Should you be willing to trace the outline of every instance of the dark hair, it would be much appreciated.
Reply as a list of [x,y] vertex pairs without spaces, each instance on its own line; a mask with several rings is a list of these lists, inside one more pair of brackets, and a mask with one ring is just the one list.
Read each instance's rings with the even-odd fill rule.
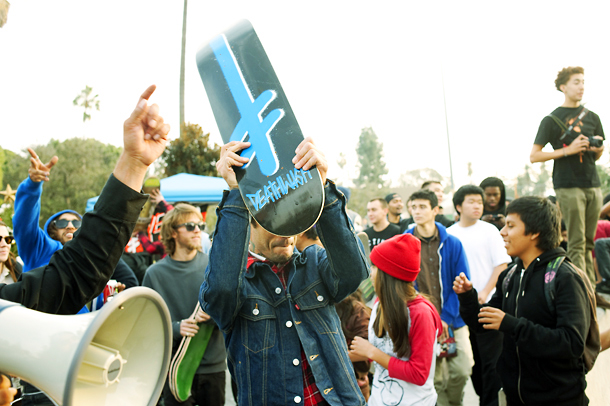
[[550,201],[549,199],[535,196],[526,196],[513,200],[507,208],[507,214],[518,214],[525,227],[525,234],[528,235],[539,233],[536,246],[538,248],[544,252],[558,247],[561,241],[561,214],[557,206]]
[[577,74],[584,74],[584,68],[580,67],[567,67],[558,72],[557,77],[555,81],[555,85],[558,91],[561,91],[560,86],[566,84],[570,79],[572,75]]
[[59,241],[58,231],[57,227],[55,223],[62,215],[67,214],[72,214],[76,216],[80,220],[82,220],[82,216],[79,214],[75,212],[71,211],[66,211],[58,216],[52,221],[48,224],[47,229],[47,235],[54,240]]
[[457,190],[454,194],[453,198],[453,202],[455,210],[459,213],[459,211],[457,208],[458,205],[462,205],[467,195],[480,195],[484,202],[484,193],[482,189],[478,186],[474,185],[464,185]]
[[[7,268],[8,269],[12,279],[16,282],[18,278],[15,272],[16,264],[16,260],[14,254],[9,248],[9,252],[7,260],[3,263]],[[10,229],[7,224],[0,220],[0,227],[5,227],[9,233],[10,236],[12,236],[12,233]]]
[[418,199],[423,200],[428,200],[432,209],[438,206],[438,199],[435,193],[430,190],[426,189],[425,189],[420,190],[415,192],[410,196],[408,201],[411,202],[414,200]]
[[430,185],[434,183],[437,183],[441,185],[442,187],[442,182],[439,180],[430,180],[426,181],[422,184],[421,189],[425,189]]
[[372,199],[367,203],[371,203],[375,201],[379,201],[380,203],[382,208],[388,208],[388,204],[384,198],[378,198],[380,197]]
[[382,338],[387,331],[393,343],[393,350],[399,358],[410,355],[409,330],[409,311],[407,303],[416,298],[418,294],[414,287],[412,282],[403,281],[387,274],[380,269],[377,272],[375,282],[375,290],[379,298],[379,302],[373,327],[376,336]]
[[498,210],[503,211],[505,207],[506,203],[506,199],[505,186],[502,180],[496,177],[488,177],[481,182],[479,186],[484,192],[487,187],[499,187],[501,195],[500,200],[498,204]]
[[318,238],[318,234],[316,229],[316,225],[314,223],[314,226],[313,226],[303,233],[305,237],[311,240],[317,240]]

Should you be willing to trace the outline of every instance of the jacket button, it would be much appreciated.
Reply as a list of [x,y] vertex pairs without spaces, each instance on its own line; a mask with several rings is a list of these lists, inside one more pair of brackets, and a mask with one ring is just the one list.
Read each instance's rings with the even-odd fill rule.
[[294,366],[298,366],[300,363],[301,362],[297,359],[293,359],[293,364]]
[[287,321],[285,325],[289,328],[292,327],[293,324],[292,321]]
[[282,290],[280,287],[278,287],[275,289],[275,293],[277,294],[281,294]]
[[300,396],[295,396],[294,398],[294,402],[297,403],[301,403],[301,399],[302,400]]
[[252,312],[255,316],[259,314],[259,310],[255,308]]
[[325,299],[323,297],[322,295],[318,295],[317,298],[318,301],[321,302]]

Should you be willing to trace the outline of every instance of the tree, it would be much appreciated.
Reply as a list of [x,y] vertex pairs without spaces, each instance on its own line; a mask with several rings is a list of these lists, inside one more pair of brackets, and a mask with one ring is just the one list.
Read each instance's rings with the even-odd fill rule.
[[517,177],[517,194],[516,198],[524,196],[532,195],[534,190],[534,182],[530,173],[531,169],[530,165],[525,165],[524,172]]
[[61,142],[52,139],[46,146],[35,149],[41,160],[46,163],[56,154],[60,159],[51,171],[50,182],[45,182],[41,208],[41,225],[53,214],[61,210],[71,209],[83,214],[88,199],[100,194],[120,155],[121,148],[99,142],[93,139],[72,138]]
[[83,123],[91,119],[91,115],[89,114],[94,109],[100,111],[100,102],[98,99],[99,95],[92,95],[92,87],[86,86],[81,92],[73,101],[73,105],[82,107],[84,109],[83,118]]
[[162,164],[166,176],[171,176],[180,173],[188,173],[209,176],[218,176],[216,168],[216,163],[220,157],[220,147],[215,142],[210,147],[209,133],[204,134],[202,129],[198,124],[185,123],[182,127],[181,136],[175,140],[171,141],[161,156]]
[[14,189],[16,189],[19,185],[28,175],[28,169],[30,164],[28,159],[10,150],[3,150],[4,154],[4,161],[2,165],[2,169],[3,175],[1,185],[1,190],[6,190],[8,184]]
[[10,3],[6,0],[0,0],[0,28],[2,28],[7,21],[8,13],[10,5]]
[[552,185],[550,181],[551,179],[551,175],[548,171],[546,167],[546,162],[542,162],[540,169],[540,173],[538,174],[537,179],[534,185],[533,191],[533,195],[542,197],[546,197],[547,191]]
[[383,178],[389,172],[384,161],[383,144],[379,141],[377,136],[371,127],[362,128],[356,151],[358,157],[359,177],[353,181],[357,187],[364,187],[369,185],[373,185],[380,189],[386,187],[386,182]]

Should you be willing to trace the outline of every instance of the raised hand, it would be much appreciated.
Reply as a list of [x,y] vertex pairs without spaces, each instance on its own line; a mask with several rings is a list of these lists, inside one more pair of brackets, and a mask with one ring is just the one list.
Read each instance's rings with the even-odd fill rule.
[[292,161],[294,164],[296,169],[308,170],[315,166],[320,174],[323,186],[326,182],[326,177],[328,169],[328,163],[325,156],[314,143],[311,137],[308,137],[301,142],[295,151],[295,156]]
[[34,182],[49,181],[50,171],[54,165],[59,161],[57,156],[52,157],[48,163],[44,164],[39,158],[35,151],[31,148],[27,148],[27,149],[31,156],[30,161],[31,165],[28,171],[29,178]]
[[249,161],[248,158],[237,155],[240,151],[247,148],[251,145],[249,142],[231,141],[221,147],[220,159],[216,163],[217,170],[232,190],[238,188],[238,183],[236,179],[236,175],[232,166],[241,167]]
[[472,284],[468,279],[464,273],[462,272],[460,275],[455,278],[453,285],[453,290],[458,294],[464,293],[471,290],[472,288]]
[[155,104],[149,107],[147,101],[156,89],[156,85],[152,85],[144,91],[131,115],[124,123],[124,150],[113,172],[116,178],[133,189],[139,191],[148,166],[154,162],[161,154],[165,148],[170,127],[159,114],[159,107]]
[[155,104],[148,106],[147,101],[156,89],[156,85],[150,85],[140,97],[136,107],[129,118],[124,123],[124,153],[128,154],[131,158],[138,161],[147,167],[155,161],[161,154],[164,150],[170,128],[169,124],[165,124],[163,119],[159,114],[159,107]]

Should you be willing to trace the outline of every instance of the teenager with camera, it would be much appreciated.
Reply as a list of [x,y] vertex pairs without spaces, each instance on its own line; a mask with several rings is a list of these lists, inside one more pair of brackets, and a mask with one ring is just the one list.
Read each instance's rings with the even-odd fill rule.
[[[599,177],[596,171],[595,163],[601,156],[604,148],[603,143],[605,137],[599,116],[585,108],[581,103],[584,92],[584,69],[580,67],[566,67],[559,72],[555,84],[558,91],[564,93],[565,99],[563,104],[542,120],[529,158],[532,163],[554,160],[553,181],[558,203],[567,227],[568,239],[568,256],[578,268],[585,270],[592,283],[596,283],[592,255],[595,233],[602,200]],[[542,150],[549,142],[555,151],[547,152]]]

